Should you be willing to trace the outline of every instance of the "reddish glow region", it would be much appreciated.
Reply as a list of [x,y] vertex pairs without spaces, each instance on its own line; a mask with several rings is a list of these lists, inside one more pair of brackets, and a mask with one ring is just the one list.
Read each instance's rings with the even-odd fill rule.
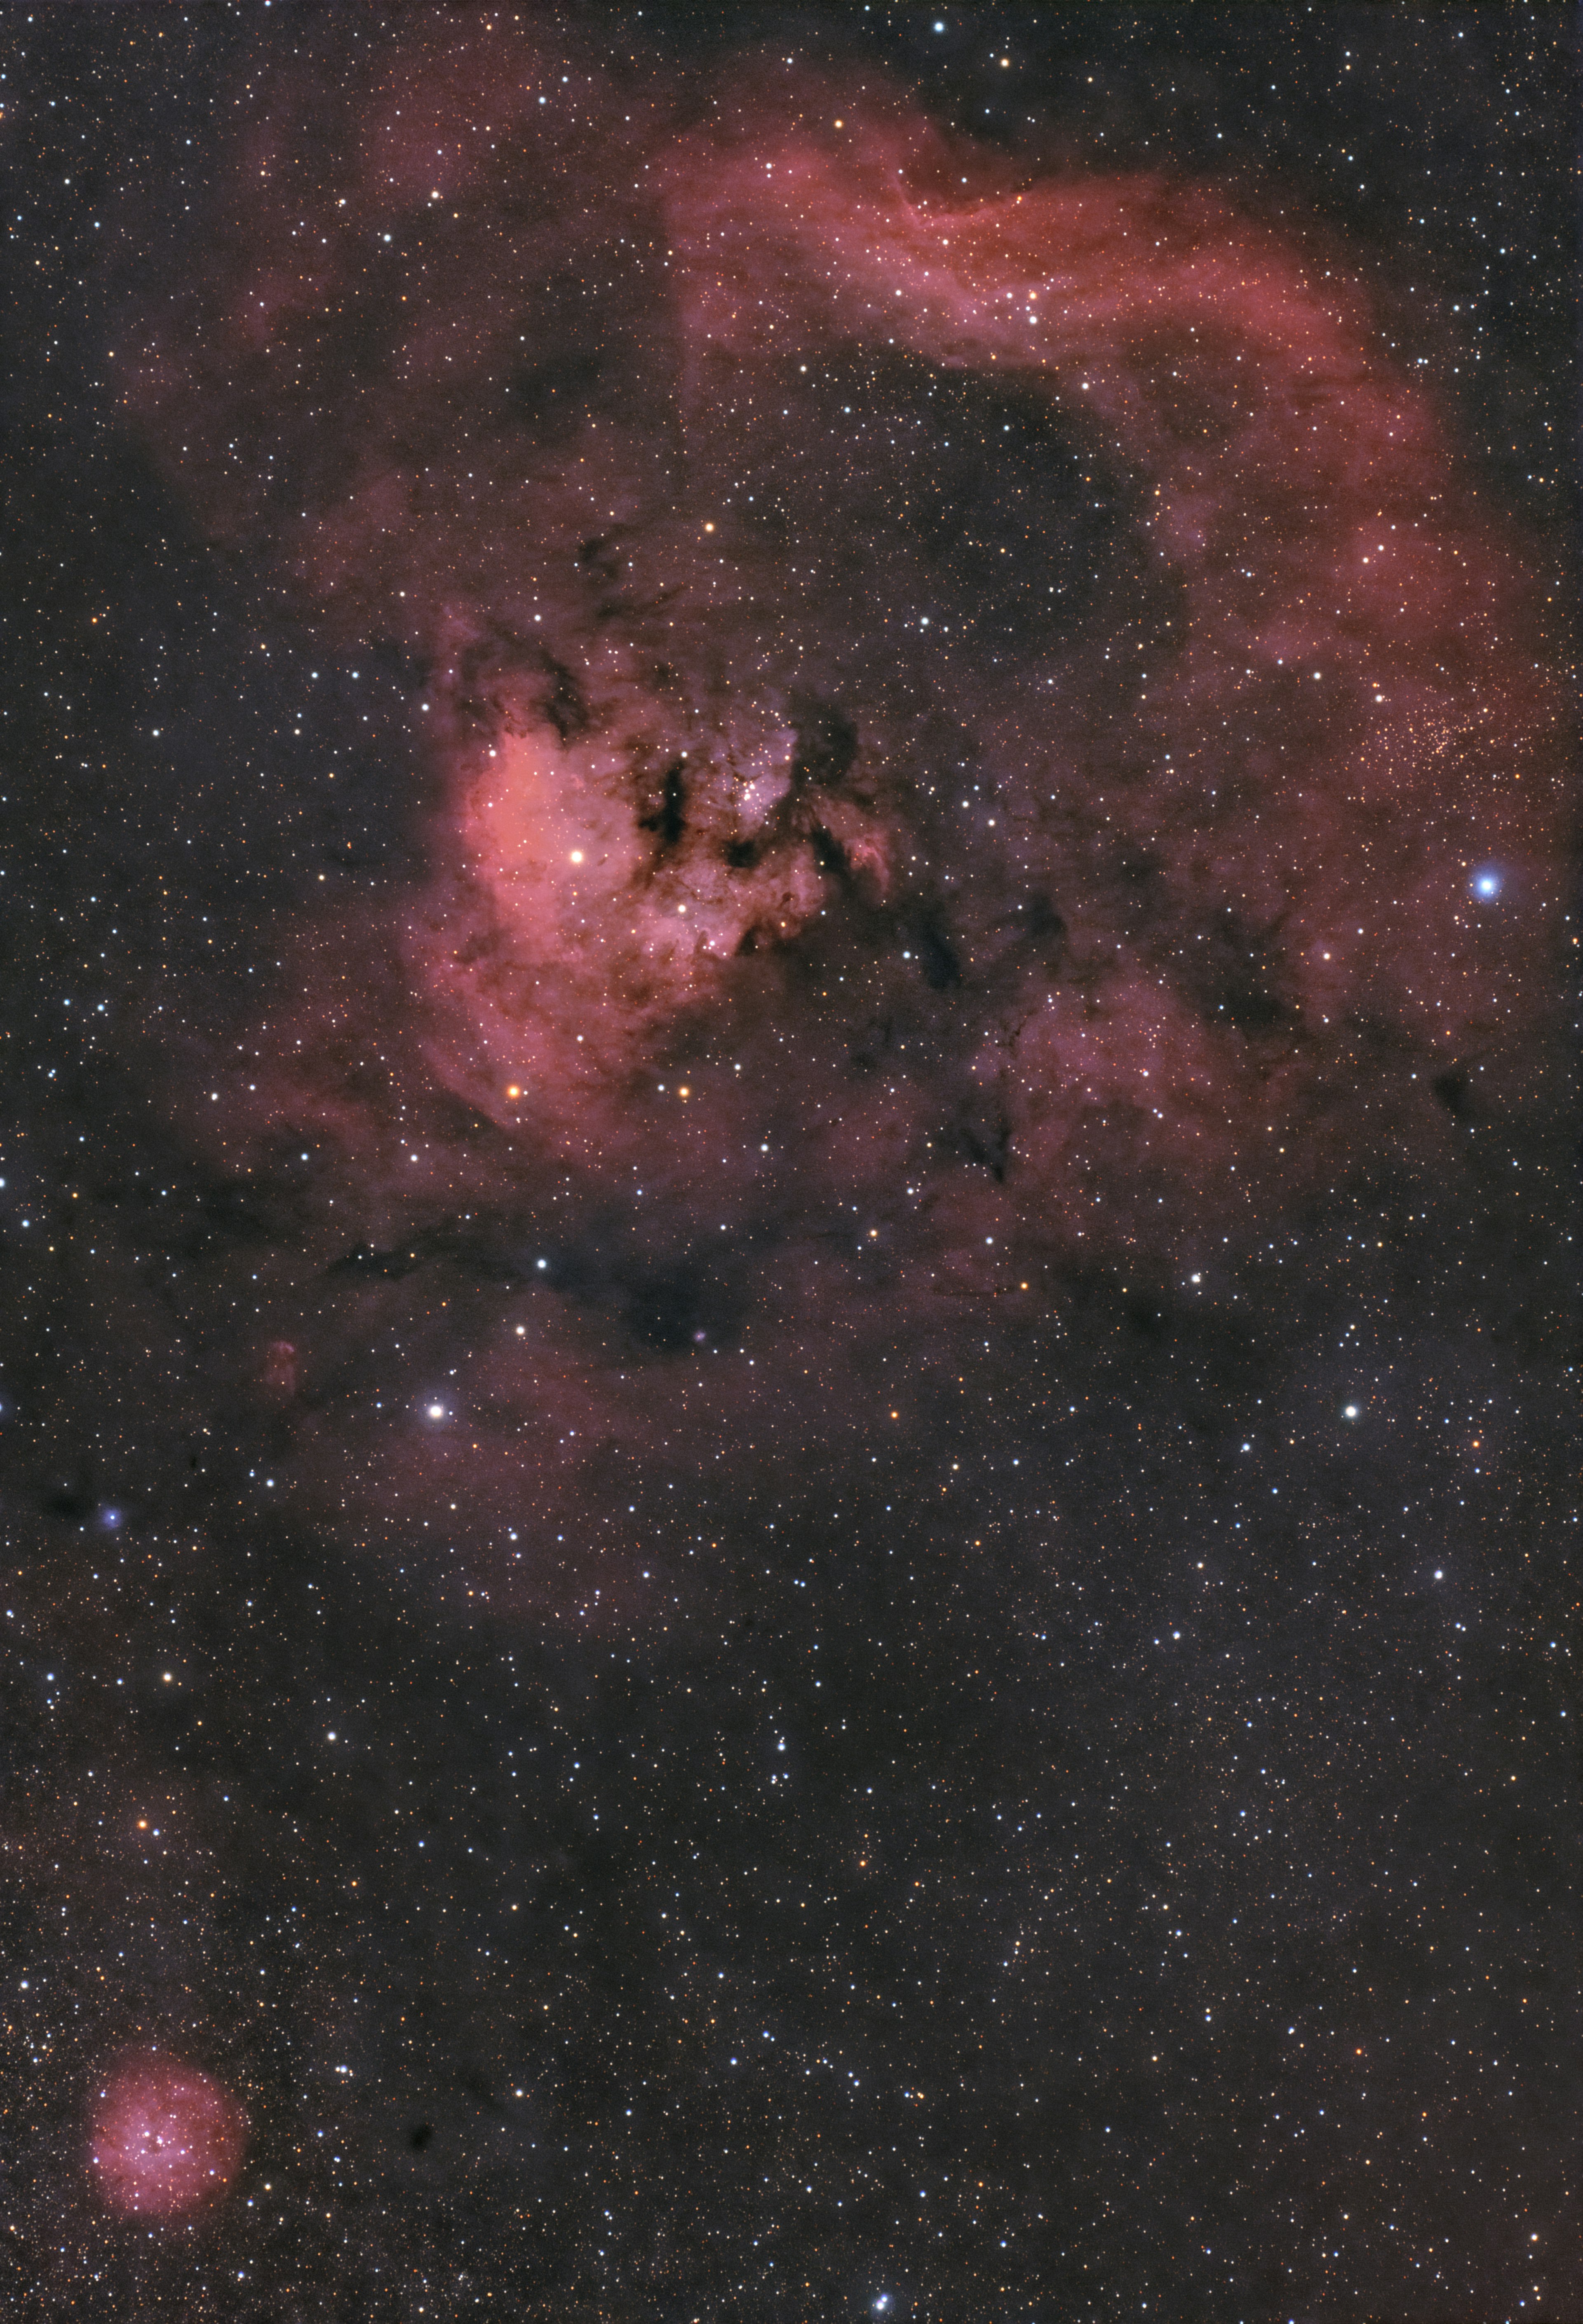
[[[804,1167],[828,1187],[916,1167],[930,1120],[976,1103],[997,1117],[1009,1201],[1041,1240],[1176,1239],[1183,1194],[1199,1222],[1335,1173],[1338,1138],[1356,1151],[1362,1041],[1423,1056],[1495,1044],[1533,997],[1529,930],[1480,928],[1467,874],[1481,853],[1520,863],[1533,904],[1560,707],[1504,648],[1525,595],[1514,558],[1458,482],[1432,410],[1376,349],[1365,304],[1209,191],[1139,178],[953,198],[945,149],[922,127],[852,127],[846,142],[773,134],[682,153],[665,205],[691,489],[625,562],[662,562],[673,579],[635,593],[622,632],[556,625],[579,682],[579,731],[553,724],[533,675],[493,671],[492,715],[475,738],[451,733],[453,879],[410,951],[415,981],[449,1017],[440,1072],[502,1121],[554,1118],[561,1148],[618,1178],[656,1141],[750,1146],[792,1004],[740,953],[797,944],[857,890],[868,928],[940,908],[961,934],[962,989],[879,1097],[823,1094],[824,1128],[801,1132]],[[996,687],[976,653],[971,611],[926,586],[881,616],[883,653],[973,710],[991,782],[945,801],[912,731],[872,714],[838,790],[797,770],[796,696],[811,663],[803,584],[777,534],[771,557],[743,499],[761,439],[784,434],[792,397],[812,424],[828,418],[801,380],[836,350],[873,351],[880,337],[934,367],[967,370],[1061,411],[1077,444],[1145,478],[1139,604],[1119,595],[1085,632],[1037,643]],[[850,1018],[908,1011],[898,944],[869,968]],[[996,936],[1057,899],[1064,971]],[[881,690],[835,624],[819,642],[851,705]],[[652,1093],[701,1051],[685,1128]],[[679,654],[697,682],[677,705],[643,670]],[[670,843],[653,838],[667,766],[679,804]],[[1380,1078],[1381,1130],[1412,1093]],[[814,438],[798,448],[804,470],[843,456]],[[1176,611],[1161,619],[1146,593],[1169,583]]]
[[241,2106],[218,2081],[193,2067],[151,2052],[121,2061],[95,2096],[90,2118],[89,2163],[106,2205],[119,2214],[169,2218],[189,2214],[223,2191],[237,2168],[245,2143],[246,2121]]
[[[395,43],[361,96],[281,79],[237,176],[237,219],[185,319],[153,318],[130,397],[204,519],[280,572],[346,653],[384,640],[414,659],[412,730],[431,788],[389,808],[423,835],[429,873],[403,893],[341,891],[280,941],[285,970],[255,1021],[223,1030],[182,1122],[229,1170],[307,1132],[334,1188],[303,1247],[399,1246],[403,1268],[489,1231],[495,1279],[522,1278],[511,1324],[347,1274],[345,1301],[278,1299],[254,1377],[307,1392],[336,1508],[484,1510],[492,1527],[614,1435],[656,1458],[716,1415],[862,1371],[865,1333],[942,1330],[963,1298],[1057,1307],[1071,1269],[1121,1265],[1162,1283],[1371,1170],[1440,1168],[1453,1132],[1436,1077],[1474,1074],[1488,1103],[1532,1102],[1543,1077],[1567,729],[1562,692],[1543,659],[1544,597],[1334,244],[1276,228],[1208,188],[1150,175],[1031,177],[938,130],[898,91],[745,64],[694,122],[498,31],[485,70],[462,35]],[[750,1348],[772,1360],[697,1379],[671,1410],[643,1385],[642,1349]],[[375,1310],[405,1368],[388,1395],[356,1384]],[[488,1345],[487,1387],[463,1399],[448,1333]],[[458,1100],[498,1137],[459,1136]]]

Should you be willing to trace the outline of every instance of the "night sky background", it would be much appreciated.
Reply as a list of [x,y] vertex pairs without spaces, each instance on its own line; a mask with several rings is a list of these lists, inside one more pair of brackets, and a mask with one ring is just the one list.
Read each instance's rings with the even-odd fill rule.
[[[1581,2317],[1569,697],[1574,594],[1575,19],[1558,9],[12,7],[2,23],[9,360],[4,367],[0,928],[0,2302],[9,2316],[699,2320]],[[1179,761],[1208,715],[1199,695],[1109,702],[1106,649],[1136,629],[1153,653],[1190,598],[1146,564],[1151,452],[1058,422],[986,371],[819,346],[827,399],[780,435],[724,433],[790,529],[729,535],[718,565],[785,591],[783,859],[820,901],[677,1031],[584,987],[475,1005],[451,976],[458,783],[525,720],[531,737],[597,735],[588,639],[629,640],[663,601],[695,623],[658,679],[665,731],[745,752],[736,642],[748,595],[717,614],[671,523],[710,478],[699,327],[666,338],[712,138],[760,134],[773,59],[810,118],[875,106],[872,135],[939,139],[975,197],[1117,172],[1256,218],[1374,317],[1368,364],[1407,378],[1446,447],[1448,507],[1499,596],[1492,657],[1445,679],[1505,703],[1513,803],[1479,768],[1356,807],[1297,694],[1271,696],[1262,732],[1308,766],[1289,909],[1377,908],[1392,975],[1497,982],[1500,1022],[1464,1015],[1434,1053],[1346,993],[1357,1039],[1310,1068],[1279,918],[1217,920],[1187,875],[1191,798],[1147,791],[1153,852],[1106,853],[1109,805],[1145,798],[1126,744],[1077,748],[1039,881],[995,853],[1034,753],[1032,692]],[[969,1093],[1015,978],[1080,996],[1133,1069],[1085,945],[1156,961],[1206,939],[1192,1000],[1240,1093],[1203,1171],[1112,1107],[1083,1153]],[[225,2193],[189,2217],[119,2217],[88,2165],[86,2125],[115,2062],[157,2048],[214,2078],[245,2110],[246,2150]],[[557,100],[518,177],[412,175],[384,244],[353,127],[403,100],[458,136],[517,85]],[[1354,816],[1468,869],[1442,921],[1332,868]],[[654,759],[640,828],[659,881],[710,878],[686,853],[699,793]],[[280,286],[349,198],[366,248],[310,328]],[[519,1106],[477,1065],[492,1027],[542,1006],[549,1063]],[[517,368],[444,382],[501,300],[523,300]],[[390,351],[401,306],[422,308],[430,370],[409,404]],[[924,660],[886,576],[934,604],[957,659]],[[569,506],[579,463],[628,508],[586,525]],[[1285,1163],[1259,1147],[1265,1086],[1284,1092]],[[682,152],[653,239],[638,193]]]

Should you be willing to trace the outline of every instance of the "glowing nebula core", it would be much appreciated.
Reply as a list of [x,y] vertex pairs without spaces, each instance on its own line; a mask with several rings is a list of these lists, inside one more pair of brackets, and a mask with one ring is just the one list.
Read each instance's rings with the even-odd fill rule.
[[223,2191],[240,2163],[245,2142],[247,2120],[240,2105],[220,2084],[194,2067],[151,2052],[121,2060],[95,2095],[90,2117],[88,2162],[106,2205],[119,2215],[168,2218],[189,2214]]
[[[282,77],[237,168],[235,217],[185,310],[152,322],[129,400],[207,525],[284,576],[322,636],[405,654],[428,792],[390,807],[423,837],[425,876],[370,908],[348,890],[297,927],[279,986],[245,1035],[248,1088],[225,1063],[224,1114],[190,1108],[191,1133],[233,1172],[304,1127],[339,1161],[333,1234],[430,1255],[464,1218],[532,1300],[471,1399],[469,1494],[481,1526],[612,1435],[671,1443],[612,1314],[660,1351],[768,1333],[783,1394],[861,1361],[865,1333],[930,1332],[960,1299],[1058,1301],[1071,1269],[1123,1262],[1153,1279],[1373,1168],[1434,1166],[1449,1129],[1432,1082],[1477,1059],[1492,1099],[1531,1095],[1541,1073],[1565,727],[1561,693],[1528,649],[1541,595],[1334,246],[1165,176],[1033,176],[944,133],[870,69],[858,93],[781,62],[654,99],[501,31],[488,76],[467,44],[393,46],[360,99]],[[340,1385],[369,1317],[318,1305],[259,1363],[269,1388],[315,1382],[342,1508],[449,1501],[446,1446],[397,1429],[452,1369],[409,1314],[409,1380],[390,1401]],[[692,1385],[674,1431],[774,1393],[744,1369]],[[1495,858],[1521,913],[1469,909],[1470,867]],[[443,1130],[458,1102],[495,1139]]]

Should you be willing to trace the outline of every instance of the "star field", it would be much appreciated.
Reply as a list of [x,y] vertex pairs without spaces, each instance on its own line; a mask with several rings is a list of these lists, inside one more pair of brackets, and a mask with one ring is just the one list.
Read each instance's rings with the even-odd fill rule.
[[1,60],[12,309],[0,794],[7,1119],[0,1140],[0,1623],[6,1633],[1,2284],[19,2317],[678,2319],[1565,2318],[1578,2310],[1574,1102],[1571,32],[1549,11],[927,9],[346,10],[271,7],[14,14]]

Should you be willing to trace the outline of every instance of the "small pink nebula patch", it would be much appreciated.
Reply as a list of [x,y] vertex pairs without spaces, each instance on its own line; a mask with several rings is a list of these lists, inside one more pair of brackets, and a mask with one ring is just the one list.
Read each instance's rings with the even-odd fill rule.
[[242,2107],[222,2085],[194,2067],[149,2053],[123,2060],[96,2093],[90,2118],[89,2160],[108,2207],[121,2214],[167,2218],[187,2213],[223,2190],[240,2163],[247,2124]]

